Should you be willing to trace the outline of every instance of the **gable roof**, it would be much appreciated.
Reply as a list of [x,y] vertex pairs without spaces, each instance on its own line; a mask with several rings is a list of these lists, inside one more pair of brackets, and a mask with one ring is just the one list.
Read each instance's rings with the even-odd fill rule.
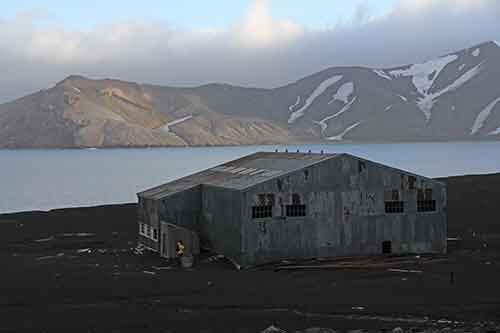
[[266,152],[259,152],[234,160],[230,161],[212,168],[178,179],[144,191],[137,194],[139,197],[153,199],[160,199],[172,194],[201,185],[211,185],[236,190],[243,190],[262,182],[318,163],[339,156],[338,154],[296,153]]

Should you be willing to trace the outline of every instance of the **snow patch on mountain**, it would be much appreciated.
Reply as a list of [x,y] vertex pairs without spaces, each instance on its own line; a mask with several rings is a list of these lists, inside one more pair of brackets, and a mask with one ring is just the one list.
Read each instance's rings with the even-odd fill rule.
[[327,121],[328,121],[339,116],[350,109],[353,103],[356,101],[357,97],[354,97],[350,102],[345,105],[344,106],[342,109],[334,114],[328,116],[319,121],[314,121],[314,123],[318,124],[321,128],[322,133],[327,129],[328,125],[327,126]]
[[325,138],[326,140],[335,141],[341,141],[346,134],[355,128],[360,125],[361,122],[357,122],[349,126],[345,129],[339,134],[334,136],[327,137]]
[[293,111],[294,108],[298,106],[301,100],[301,97],[299,96],[297,96],[296,102],[292,105],[289,106],[289,111]]
[[466,64],[461,64],[458,69],[460,71],[461,71],[465,68]]
[[166,132],[170,132],[170,127],[181,123],[186,121],[192,118],[193,116],[191,115],[189,115],[169,122],[161,127],[159,128],[162,130]]
[[500,97],[499,97],[486,106],[477,116],[472,127],[471,126],[471,130],[470,134],[473,135],[477,133],[484,125],[484,123],[487,119],[498,102],[500,102]]
[[490,135],[499,135],[500,133],[500,128],[499,126],[496,130],[492,131],[489,133],[487,134]]
[[392,76],[397,77],[403,76],[404,77],[411,76],[413,84],[420,94],[426,95],[432,86],[442,70],[450,63],[458,59],[458,55],[450,55],[436,59],[431,60],[421,64],[415,64],[405,69],[394,70],[389,72]]
[[392,77],[388,75],[388,74],[384,72],[386,71],[374,69],[373,72],[379,76],[383,78],[388,80],[392,80]]
[[384,110],[385,111],[389,111],[392,107],[392,105],[387,106]]
[[472,53],[473,56],[476,57],[480,55],[480,49],[478,48],[479,49],[475,49]]
[[323,94],[328,88],[336,83],[342,79],[343,75],[336,75],[326,80],[319,84],[316,88],[306,100],[305,104],[298,110],[291,113],[289,117],[288,122],[290,124],[294,123],[297,119],[303,116],[305,112],[310,106],[316,98]]
[[495,40],[492,42],[497,45],[499,48],[500,46],[500,42]]
[[473,68],[466,72],[462,75],[450,85],[436,92],[430,94],[426,94],[421,98],[417,101],[417,105],[421,110],[424,114],[427,122],[431,119],[431,112],[437,98],[446,93],[456,90],[475,76],[480,73],[482,63]]
[[354,86],[353,82],[350,82],[343,84],[337,91],[332,100],[327,103],[330,104],[337,100],[341,101],[345,103],[348,103],[349,97],[353,94],[354,90]]

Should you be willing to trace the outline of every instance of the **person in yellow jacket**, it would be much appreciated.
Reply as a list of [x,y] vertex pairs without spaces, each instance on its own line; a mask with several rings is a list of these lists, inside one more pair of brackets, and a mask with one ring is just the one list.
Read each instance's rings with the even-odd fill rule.
[[183,240],[179,240],[177,243],[176,249],[177,255],[179,258],[183,256],[184,255],[185,247],[182,241]]

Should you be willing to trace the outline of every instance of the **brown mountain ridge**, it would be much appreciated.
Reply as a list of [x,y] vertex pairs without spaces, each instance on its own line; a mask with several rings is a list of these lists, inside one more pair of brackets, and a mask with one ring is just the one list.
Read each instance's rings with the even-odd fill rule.
[[434,140],[483,140],[500,139],[500,45],[495,42],[488,42],[470,48],[417,64],[387,69],[374,69],[362,67],[332,67],[282,87],[271,89],[246,88],[222,84],[211,84],[190,88],[166,87],[108,79],[94,80],[79,76],[70,76],[54,86],[0,106],[0,148],[85,147],[227,145],[330,141],[411,141]]

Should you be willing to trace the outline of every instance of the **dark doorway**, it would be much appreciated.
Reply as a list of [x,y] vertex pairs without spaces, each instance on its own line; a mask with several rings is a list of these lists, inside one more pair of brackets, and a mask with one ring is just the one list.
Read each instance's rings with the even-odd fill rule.
[[392,252],[392,245],[391,241],[383,241],[382,244],[382,253],[385,254],[391,254]]

